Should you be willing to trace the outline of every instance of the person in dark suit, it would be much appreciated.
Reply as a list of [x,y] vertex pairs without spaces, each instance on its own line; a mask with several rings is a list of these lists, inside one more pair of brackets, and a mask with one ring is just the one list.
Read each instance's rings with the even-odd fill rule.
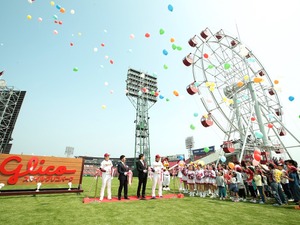
[[[140,154],[139,156],[139,160],[136,162],[136,166],[138,173],[138,180],[139,180],[138,184],[137,193],[137,197],[139,198],[142,200],[144,200],[146,199],[145,195],[145,191],[147,182],[147,166],[144,160],[144,154]],[[141,186],[142,188],[142,197],[140,198],[140,196]]]
[[121,200],[121,194],[124,187],[124,199],[125,199],[129,200],[128,195],[128,173],[129,169],[127,165],[125,164],[126,160],[126,159],[125,155],[121,155],[120,158],[121,161],[119,162],[117,168],[118,168],[119,178],[118,176],[119,181],[120,185],[119,183],[118,196],[118,200]]

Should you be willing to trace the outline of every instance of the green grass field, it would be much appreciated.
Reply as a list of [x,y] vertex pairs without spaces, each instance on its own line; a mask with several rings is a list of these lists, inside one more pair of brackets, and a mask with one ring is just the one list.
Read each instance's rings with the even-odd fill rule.
[[[300,210],[295,210],[294,205],[290,205],[279,207],[275,207],[270,204],[262,205],[245,202],[241,202],[221,201],[216,199],[193,197],[176,198],[141,201],[99,202],[94,202],[87,204],[83,204],[83,198],[87,196],[94,197],[96,183],[94,178],[90,177],[84,177],[83,182],[83,188],[86,192],[79,194],[60,194],[28,196],[6,196],[0,197],[0,225],[34,224],[41,225],[57,224],[61,225],[94,224],[161,224],[165,225],[170,224],[255,224],[263,225],[270,224],[299,224],[300,218]],[[136,195],[137,178],[134,178],[132,186],[129,186],[129,195]],[[112,183],[112,190],[113,196],[117,196],[118,180],[115,178]],[[148,180],[147,196],[151,194],[151,181]],[[171,189],[175,185],[171,180]],[[102,182],[99,179],[98,189]],[[99,190],[97,190],[97,197],[99,197]]]

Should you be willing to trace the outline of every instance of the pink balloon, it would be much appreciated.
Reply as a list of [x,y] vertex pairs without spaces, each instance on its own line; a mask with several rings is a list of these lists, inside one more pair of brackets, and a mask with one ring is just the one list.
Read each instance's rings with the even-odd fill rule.
[[252,162],[252,165],[255,166],[259,165],[259,161],[256,161],[255,158]]

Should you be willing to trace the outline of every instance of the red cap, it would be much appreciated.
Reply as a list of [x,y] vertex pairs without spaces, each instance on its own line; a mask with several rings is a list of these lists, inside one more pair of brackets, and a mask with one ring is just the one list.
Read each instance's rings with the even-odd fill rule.
[[111,155],[107,153],[106,153],[105,152],[104,157],[107,157]]
[[161,158],[159,154],[158,154],[154,157],[157,158]]

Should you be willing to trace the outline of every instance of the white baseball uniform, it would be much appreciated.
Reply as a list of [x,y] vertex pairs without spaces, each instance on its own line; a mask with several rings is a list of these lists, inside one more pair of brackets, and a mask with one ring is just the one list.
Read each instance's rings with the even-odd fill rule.
[[154,197],[156,196],[155,191],[157,183],[158,185],[158,195],[161,196],[162,196],[162,185],[163,173],[162,175],[163,169],[163,165],[161,161],[154,161],[152,165],[152,169],[154,170],[153,175],[152,193],[152,197]]
[[110,199],[111,199],[111,188],[112,170],[113,165],[111,161],[112,160],[102,160],[100,168],[102,172],[102,185],[100,193],[100,201],[102,201],[103,200],[105,187],[107,186],[107,198]]

